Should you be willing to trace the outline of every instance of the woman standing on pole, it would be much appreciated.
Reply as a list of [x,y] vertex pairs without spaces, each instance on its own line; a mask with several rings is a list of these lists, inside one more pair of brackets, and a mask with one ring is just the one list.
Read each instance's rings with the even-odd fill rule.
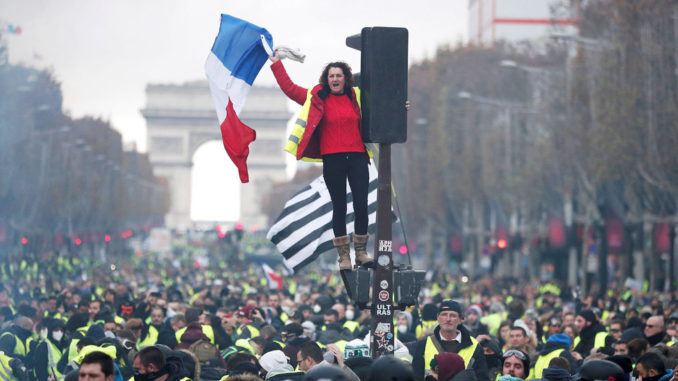
[[360,90],[354,86],[353,76],[349,65],[343,62],[333,62],[326,65],[319,79],[319,84],[307,89],[294,84],[288,76],[277,52],[269,58],[273,62],[271,69],[282,91],[291,99],[303,106],[286,146],[286,151],[294,155],[298,160],[323,161],[323,177],[331,197],[333,207],[332,224],[334,235],[333,243],[337,250],[340,270],[351,269],[350,250],[350,240],[346,230],[346,215],[347,211],[346,184],[347,178],[352,192],[355,218],[353,237],[356,261],[360,265],[370,264],[374,260],[367,255],[366,248],[369,236],[367,231],[368,225],[367,200],[369,177],[368,167],[369,153],[362,140],[361,125]]

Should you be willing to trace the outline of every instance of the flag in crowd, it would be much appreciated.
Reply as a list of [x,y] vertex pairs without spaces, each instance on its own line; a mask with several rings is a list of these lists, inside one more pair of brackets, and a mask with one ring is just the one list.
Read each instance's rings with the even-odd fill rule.
[[11,34],[16,34],[18,35],[22,33],[22,30],[20,26],[15,26],[11,24],[8,24],[7,29],[7,31]]
[[249,144],[256,139],[255,131],[240,121],[239,115],[243,108],[248,94],[254,81],[260,70],[272,52],[272,36],[267,30],[245,21],[222,13],[219,31],[205,64],[206,73],[221,129],[223,143],[227,153],[238,169],[241,182],[246,183],[249,179],[246,161],[249,153]]
[[[295,272],[314,260],[322,253],[333,249],[332,208],[330,196],[324,181],[321,176],[299,191],[286,203],[282,212],[268,232],[267,238],[273,242],[284,257],[284,264]],[[369,165],[368,212],[368,233],[374,233],[376,229],[377,195],[378,185],[377,172],[373,165]],[[347,185],[347,230],[349,234],[354,232],[354,217],[350,186]]]
[[265,276],[268,282],[269,289],[282,290],[284,285],[283,277],[277,274],[276,274],[274,270],[267,264],[262,262],[261,265]]

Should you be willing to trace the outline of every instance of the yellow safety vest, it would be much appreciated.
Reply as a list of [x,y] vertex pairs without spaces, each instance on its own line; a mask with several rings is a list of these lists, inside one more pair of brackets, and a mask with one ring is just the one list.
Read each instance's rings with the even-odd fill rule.
[[[297,157],[298,149],[299,144],[304,135],[312,103],[311,101],[313,96],[312,94],[313,86],[307,90],[307,98],[299,114],[285,147],[285,151]],[[358,105],[362,110],[360,94],[360,89],[357,87],[353,87]],[[302,157],[301,160],[313,162],[320,162],[323,160],[319,158],[314,158]],[[365,147],[369,157],[374,157],[372,151]]]
[[57,381],[65,379],[65,376],[60,373],[57,369],[57,364],[61,357],[62,353],[57,346],[50,341],[51,340],[46,340],[47,347],[48,361],[48,374],[55,376]]
[[557,349],[552,351],[545,355],[540,355],[535,363],[534,367],[530,371],[530,373],[527,379],[542,378],[543,370],[549,366],[550,361],[554,358],[559,356],[565,349],[561,348],[562,349]]
[[245,339],[239,339],[233,344],[236,346],[241,347],[247,350],[250,354],[255,355],[255,353],[254,349],[249,342],[249,340]]
[[360,330],[360,325],[358,322],[350,320],[348,320],[343,324],[343,328],[345,328],[349,330],[350,332],[354,333]]
[[76,338],[72,339],[68,349],[68,362],[73,361],[73,360],[78,354],[77,345],[80,339],[79,338]]
[[333,343],[341,350],[342,354],[343,353],[345,349],[346,345],[349,342],[345,340],[339,340]]
[[12,370],[10,364],[11,357],[1,352],[0,353],[0,379],[5,380],[16,380],[16,379],[13,375]]
[[596,333],[596,334],[594,342],[594,347],[597,348],[601,348],[605,347],[605,341],[608,335],[608,333],[604,331],[603,331]]
[[497,313],[493,313],[487,315],[480,318],[481,323],[486,324],[488,328],[489,333],[496,336],[500,325],[501,325],[502,318],[501,314]]
[[139,339],[137,346],[139,348],[141,348],[147,346],[151,346],[157,343],[158,335],[158,330],[152,325],[150,325],[147,333],[144,339],[143,340]]
[[[206,325],[202,324],[201,326],[202,328],[202,332],[209,338],[211,343],[215,345],[215,341],[213,329],[210,325]],[[187,327],[183,327],[177,331],[175,335],[177,340],[177,342],[181,342],[181,337],[185,331],[186,331]]]
[[251,325],[247,324],[247,325],[240,327],[239,326],[236,330],[236,335],[239,337],[246,328],[250,333],[249,338],[253,338],[260,335],[260,331],[255,327]]
[[435,327],[438,323],[437,320],[432,320],[428,321],[421,321],[421,322],[416,328],[415,332],[417,339],[419,339],[426,335],[427,330],[428,331],[432,332]]
[[[424,359],[425,362],[424,367],[425,371],[430,369],[430,363],[434,356],[439,353],[430,336],[426,340]],[[474,338],[470,337],[472,344],[469,346],[460,350],[457,354],[464,360],[465,367],[468,367],[470,361],[478,345],[478,341]]]
[[25,343],[17,336],[13,332],[6,331],[0,335],[2,337],[8,335],[12,335],[15,339],[15,346],[13,354],[25,357],[28,352],[30,344],[33,340],[32,336],[28,338]]
[[[605,347],[605,341],[608,335],[608,333],[604,331],[603,331],[596,333],[594,341],[594,348],[601,348]],[[576,347],[580,342],[581,340],[580,336],[576,336],[574,340],[572,348],[576,348]]]

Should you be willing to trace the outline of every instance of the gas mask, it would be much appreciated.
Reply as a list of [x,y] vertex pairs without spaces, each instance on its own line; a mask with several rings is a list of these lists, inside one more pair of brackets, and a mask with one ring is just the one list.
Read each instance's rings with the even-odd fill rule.
[[347,320],[353,320],[355,316],[355,312],[352,310],[348,310],[345,312],[345,316]]

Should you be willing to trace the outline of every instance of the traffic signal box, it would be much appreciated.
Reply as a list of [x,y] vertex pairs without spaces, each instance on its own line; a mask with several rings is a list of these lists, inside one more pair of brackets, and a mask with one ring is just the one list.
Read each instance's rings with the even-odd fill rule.
[[361,51],[361,67],[360,78],[362,121],[362,134],[364,142],[392,144],[405,142],[407,137],[406,114],[405,103],[407,99],[408,61],[408,30],[404,28],[382,27],[364,27],[360,33],[346,38],[346,45]]
[[365,27],[358,35],[350,36],[345,40],[348,46],[361,51],[361,69],[359,85],[361,90],[362,134],[363,141],[379,144],[378,168],[379,172],[378,188],[377,233],[375,237],[375,259],[372,271],[362,267],[352,270],[342,270],[341,275],[350,298],[362,308],[366,307],[371,298],[370,308],[372,312],[371,341],[370,350],[373,358],[394,353],[395,335],[393,323],[394,303],[400,308],[416,303],[424,272],[394,265],[392,255],[393,248],[391,219],[391,143],[404,143],[407,137],[406,124],[408,33],[407,28]]

